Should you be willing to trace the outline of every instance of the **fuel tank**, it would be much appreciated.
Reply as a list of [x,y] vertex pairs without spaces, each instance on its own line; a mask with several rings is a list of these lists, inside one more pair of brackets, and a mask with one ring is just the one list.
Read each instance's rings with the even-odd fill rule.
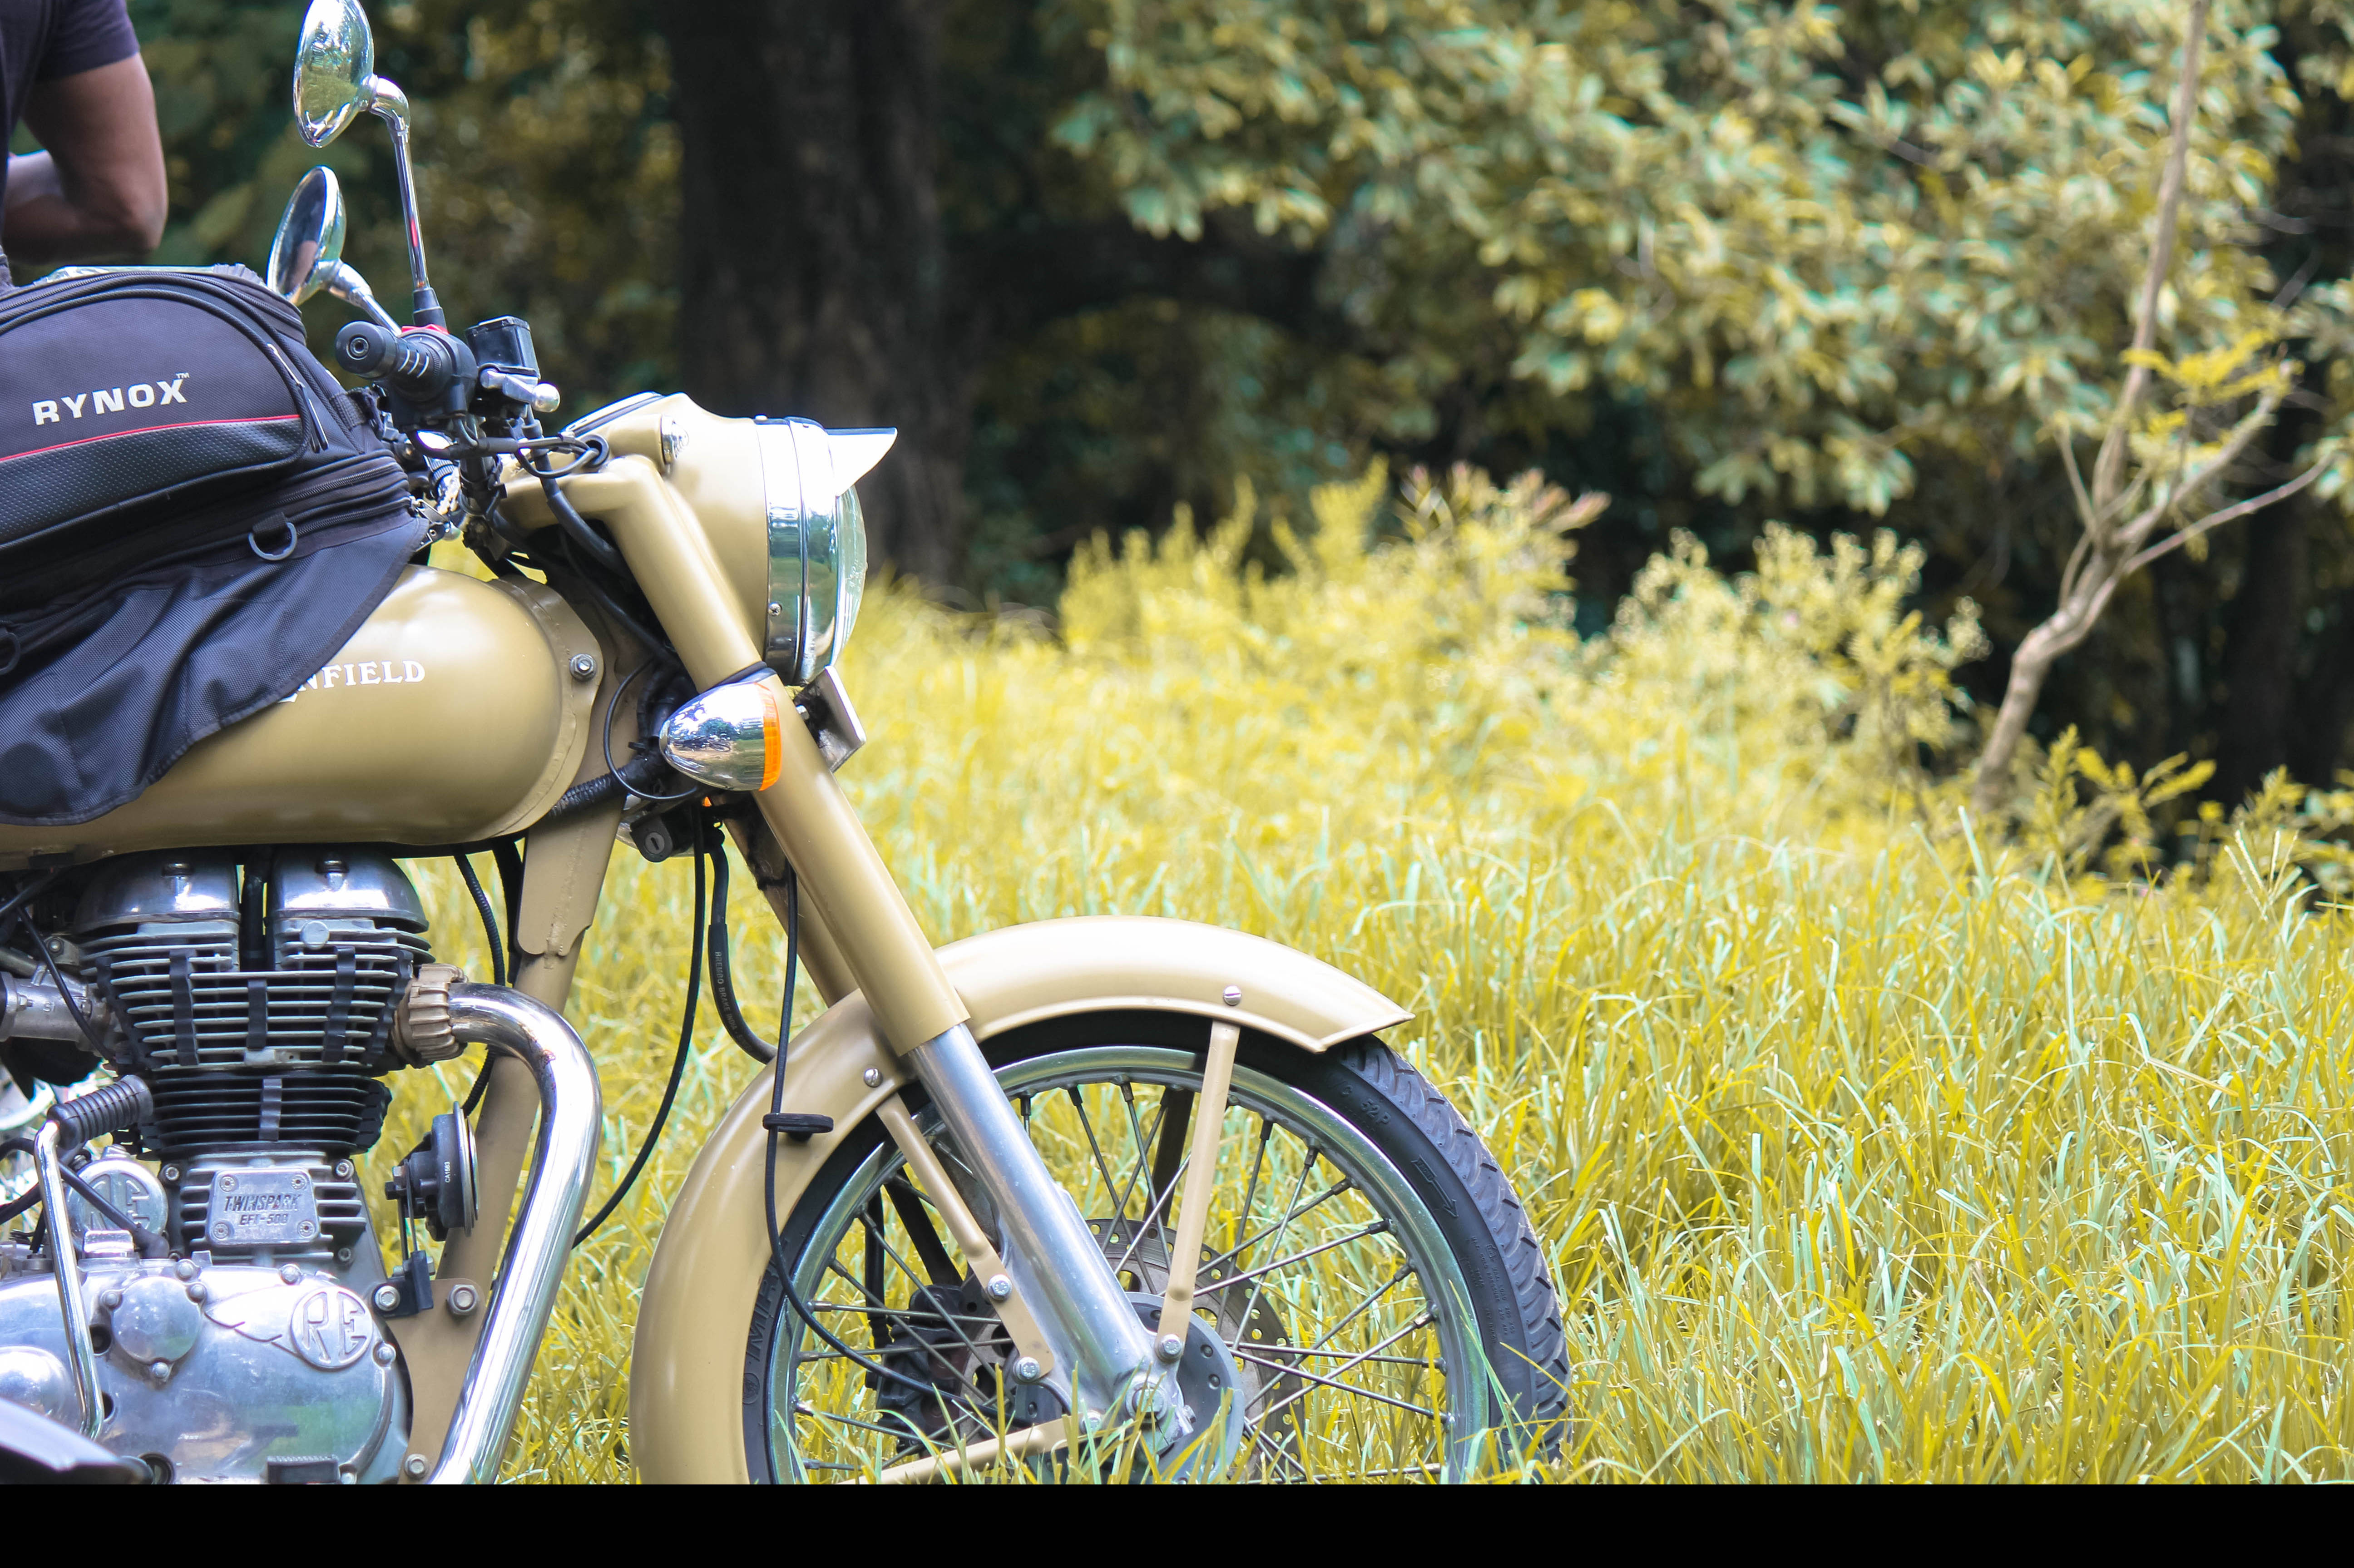
[[490,581],[429,567],[411,567],[337,656],[287,699],[201,742],[134,801],[89,822],[68,828],[0,826],[0,871],[66,854],[80,862],[137,850],[271,842],[364,842],[434,845],[472,842],[516,831],[536,820],[574,780],[590,741],[595,694],[603,683],[603,652],[587,626],[553,590],[531,582]]

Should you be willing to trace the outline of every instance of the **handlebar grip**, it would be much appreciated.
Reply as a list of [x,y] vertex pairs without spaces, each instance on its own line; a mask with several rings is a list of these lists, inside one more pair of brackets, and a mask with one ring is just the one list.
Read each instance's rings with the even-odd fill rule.
[[349,374],[372,378],[383,374],[398,352],[398,334],[374,322],[357,321],[347,323],[338,332],[334,344],[338,367]]
[[335,351],[338,367],[350,374],[384,381],[396,393],[411,403],[422,405],[437,402],[471,366],[461,363],[461,351],[446,333],[415,329],[397,334],[374,322],[361,321],[348,323],[336,334]]

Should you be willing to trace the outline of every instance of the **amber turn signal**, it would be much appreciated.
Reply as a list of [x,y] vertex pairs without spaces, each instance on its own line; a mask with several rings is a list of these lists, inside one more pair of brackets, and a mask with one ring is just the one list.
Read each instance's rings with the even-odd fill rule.
[[658,741],[664,759],[681,774],[696,782],[728,790],[762,790],[775,782],[780,769],[783,708],[772,679],[727,683],[698,695],[678,708],[662,728]]

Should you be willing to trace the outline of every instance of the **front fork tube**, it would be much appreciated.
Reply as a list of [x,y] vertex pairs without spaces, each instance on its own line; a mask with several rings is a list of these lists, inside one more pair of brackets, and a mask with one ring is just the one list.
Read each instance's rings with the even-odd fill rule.
[[906,1060],[928,1089],[949,1135],[995,1207],[1001,1232],[999,1249],[1013,1284],[1070,1376],[1081,1423],[1088,1430],[1128,1413],[1151,1417],[1165,1438],[1184,1436],[1192,1423],[1171,1382],[1151,1377],[1153,1341],[1076,1206],[1050,1174],[968,1027],[960,1023],[906,1054]]

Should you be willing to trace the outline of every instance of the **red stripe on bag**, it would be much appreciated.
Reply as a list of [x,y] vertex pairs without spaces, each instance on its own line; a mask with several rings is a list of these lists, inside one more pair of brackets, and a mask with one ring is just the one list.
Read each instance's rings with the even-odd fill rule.
[[37,455],[42,455],[99,441],[170,430],[236,425],[253,425],[300,420],[300,414],[238,419],[216,419],[155,426],[90,437],[0,458],[0,463]]

